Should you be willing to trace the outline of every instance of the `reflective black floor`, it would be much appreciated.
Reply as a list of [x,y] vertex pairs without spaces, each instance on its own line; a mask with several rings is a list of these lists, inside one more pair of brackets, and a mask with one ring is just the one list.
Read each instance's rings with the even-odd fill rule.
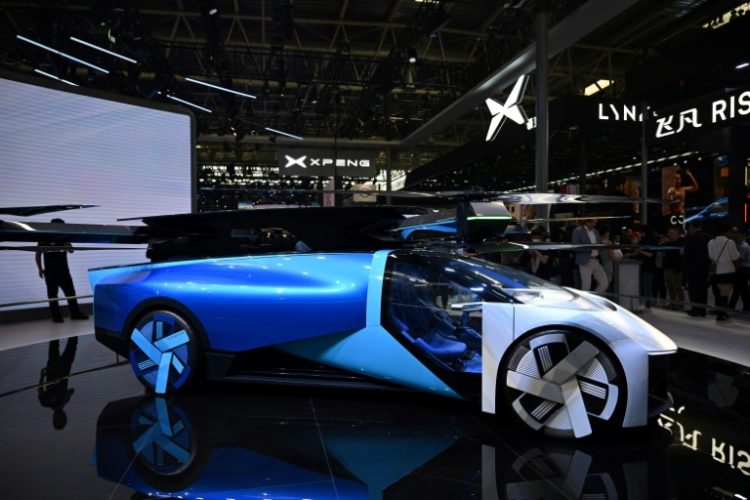
[[3,498],[126,499],[167,497],[206,499],[428,499],[655,498],[750,498],[750,369],[686,351],[673,357],[670,381],[675,407],[647,429],[576,442],[540,438],[515,425],[503,425],[464,404],[410,394],[214,385],[198,394],[164,400],[146,395],[125,364],[88,335],[75,340],[41,344],[0,352],[0,471]]

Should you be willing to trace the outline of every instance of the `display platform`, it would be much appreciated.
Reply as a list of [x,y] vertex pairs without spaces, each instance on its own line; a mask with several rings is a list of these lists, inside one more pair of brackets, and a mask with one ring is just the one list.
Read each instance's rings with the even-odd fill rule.
[[460,402],[408,393],[219,384],[206,386],[199,393],[165,399],[148,395],[132,375],[128,364],[97,343],[91,334],[0,351],[0,468],[6,498],[138,499],[142,498],[249,499],[444,499],[581,498],[750,498],[750,368],[685,350],[672,357],[669,377],[675,406],[649,428],[578,441],[566,441],[535,436],[518,424],[502,424]]

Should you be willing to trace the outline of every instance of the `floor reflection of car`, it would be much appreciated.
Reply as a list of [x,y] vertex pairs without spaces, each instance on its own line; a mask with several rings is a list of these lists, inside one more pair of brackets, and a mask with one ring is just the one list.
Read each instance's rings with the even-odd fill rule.
[[604,442],[582,441],[568,442],[545,438],[532,440],[515,432],[495,433],[481,420],[456,408],[431,409],[402,396],[400,401],[333,398],[313,398],[280,395],[236,394],[169,399],[157,397],[133,398],[109,403],[99,415],[96,444],[96,465],[99,477],[128,486],[146,497],[219,499],[236,498],[334,499],[425,498],[445,499],[464,498],[500,499],[547,498],[668,498],[668,483],[665,479],[669,434],[657,428],[639,436]]
[[399,386],[479,403],[483,411],[503,417],[508,410],[532,429],[563,437],[585,437],[603,427],[641,427],[660,412],[666,400],[666,355],[676,352],[675,344],[651,325],[617,305],[597,295],[565,289],[505,266],[452,254],[409,249],[392,251],[333,253],[287,253],[155,263],[94,270],[90,272],[95,298],[96,339],[129,359],[137,377],[156,394],[174,393],[203,377],[269,383]]

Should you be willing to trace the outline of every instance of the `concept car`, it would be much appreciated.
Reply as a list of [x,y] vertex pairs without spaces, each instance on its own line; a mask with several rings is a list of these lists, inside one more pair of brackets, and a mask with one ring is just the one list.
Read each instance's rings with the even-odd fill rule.
[[405,248],[397,250],[314,253],[297,252],[160,262],[92,270],[89,275],[94,293],[96,339],[129,359],[136,376],[157,394],[175,393],[205,378],[256,382],[405,388],[478,402],[483,411],[506,419],[516,416],[533,429],[556,436],[581,438],[606,427],[642,427],[666,405],[666,357],[677,349],[669,338],[636,316],[602,297],[557,286],[505,266],[455,254]]

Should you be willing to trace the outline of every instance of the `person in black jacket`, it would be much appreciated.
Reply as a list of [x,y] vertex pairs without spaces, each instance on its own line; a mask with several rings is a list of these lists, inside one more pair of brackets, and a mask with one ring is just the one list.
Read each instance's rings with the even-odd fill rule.
[[[40,278],[45,280],[48,298],[57,299],[58,289],[62,289],[64,294],[68,299],[68,304],[72,319],[79,320],[85,320],[89,317],[80,311],[76,299],[70,298],[76,295],[67,260],[67,253],[72,253],[73,249],[70,243],[65,241],[55,241],[38,244],[39,246],[56,247],[60,250],[47,250],[36,253],[36,263]],[[63,322],[59,304],[56,299],[49,302],[53,322],[59,323]],[[61,224],[65,223],[61,218],[55,218],[50,222]]]
[[[553,272],[553,257],[548,253],[530,248],[524,252],[521,258],[521,266],[524,271],[539,277],[545,280],[551,280]],[[548,242],[547,234],[543,228],[539,227],[531,231],[530,235],[532,243],[544,243]]]
[[707,291],[709,283],[708,277],[710,260],[708,253],[708,243],[712,237],[702,230],[700,221],[691,221],[688,226],[688,235],[686,239],[684,248],[685,278],[692,307],[687,313],[691,316],[706,316]]
[[[623,257],[641,261],[640,272],[640,293],[642,298],[645,299],[645,309],[649,312],[654,302],[654,298],[653,287],[655,271],[655,252],[647,248],[636,248],[625,253]],[[631,245],[651,245],[651,242],[644,241],[643,235],[639,231],[631,230],[629,234]]]
[[663,273],[665,285],[669,301],[666,308],[676,310],[682,310],[684,301],[683,282],[683,256],[685,241],[682,236],[680,227],[676,226],[670,226],[667,231],[667,239],[659,246],[675,247],[679,247],[681,251],[665,251],[663,254]]

